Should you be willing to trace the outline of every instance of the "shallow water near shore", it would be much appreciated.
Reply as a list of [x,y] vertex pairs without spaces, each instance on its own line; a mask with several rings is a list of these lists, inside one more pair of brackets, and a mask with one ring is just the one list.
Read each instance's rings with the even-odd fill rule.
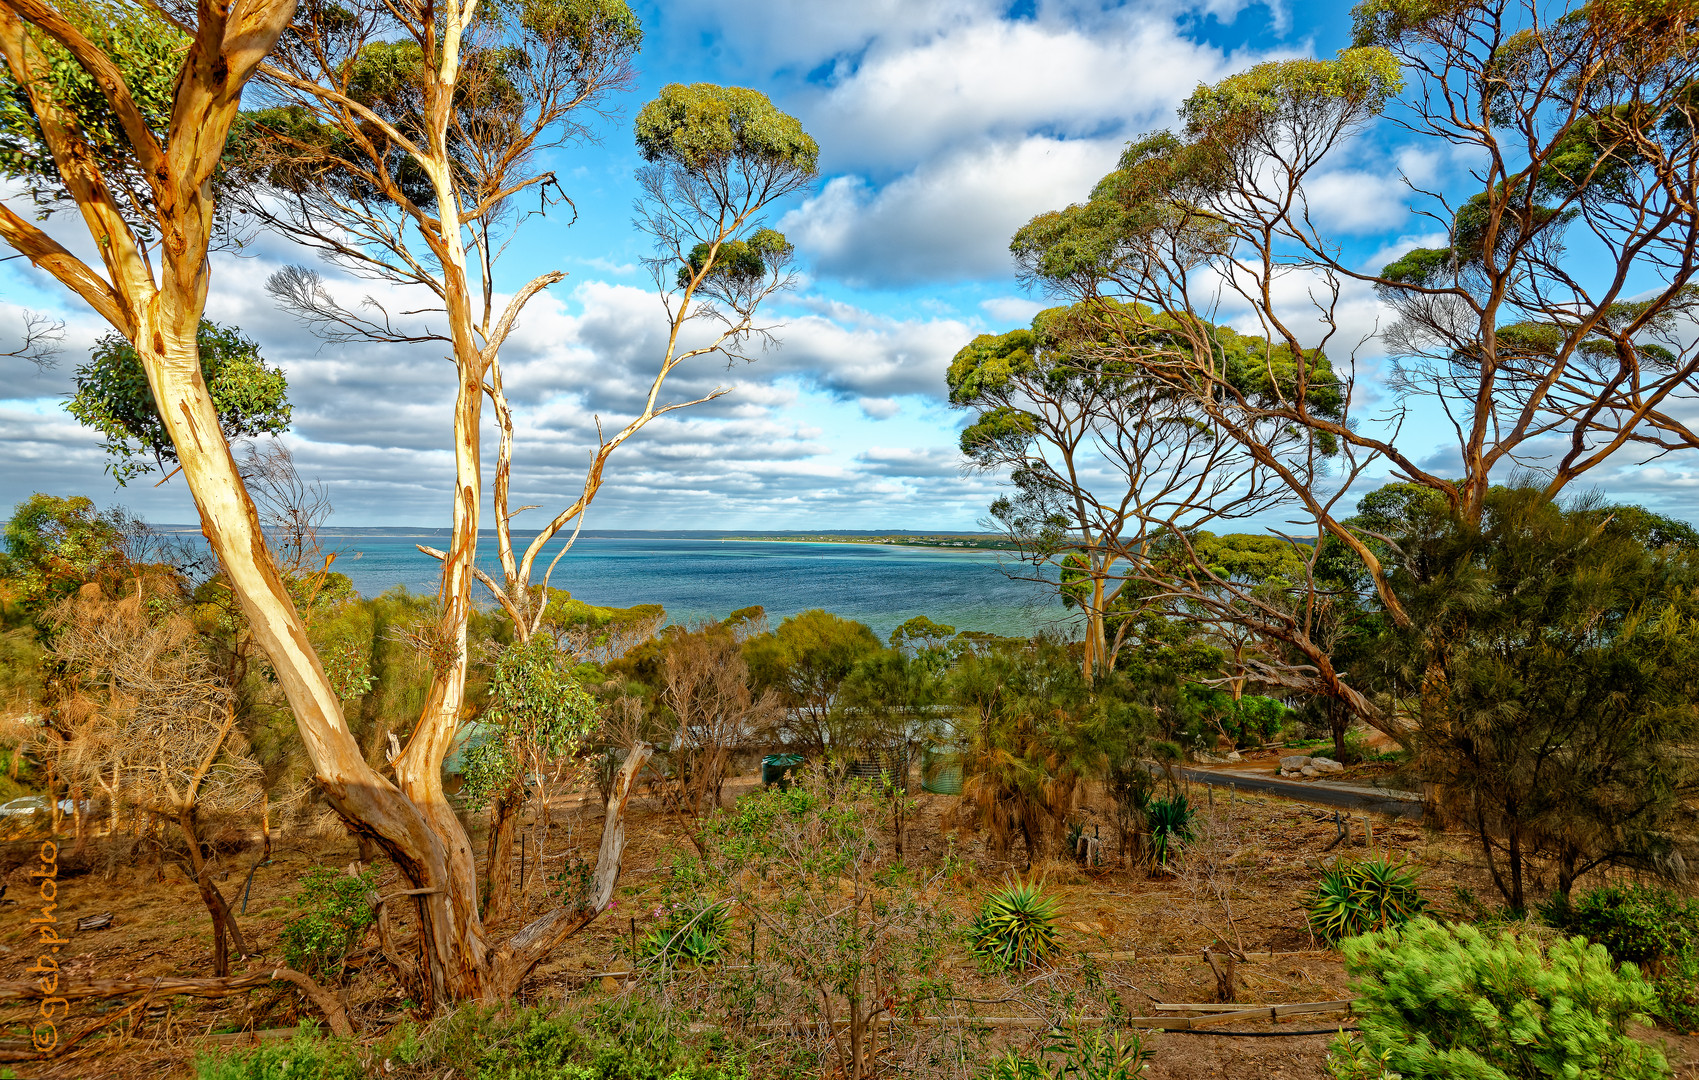
[[[950,550],[889,544],[791,542],[652,534],[581,537],[556,569],[550,584],[592,604],[623,607],[643,603],[661,603],[673,623],[723,617],[738,608],[761,604],[773,621],[815,607],[869,624],[882,638],[903,621],[918,615],[965,630],[1020,636],[1063,625],[1067,617],[1052,585],[1012,579],[1006,571],[1031,573],[1005,553],[982,550]],[[441,549],[447,546],[447,530],[363,529],[324,529],[320,537],[325,550],[338,553],[332,568],[349,576],[359,593],[372,597],[397,586],[428,595],[437,589],[437,562],[417,550],[418,543]],[[481,541],[479,564],[495,578],[500,574],[492,536]],[[490,600],[482,585],[473,587],[480,605]],[[552,545],[541,565],[559,548]],[[517,534],[519,546],[530,538]]]

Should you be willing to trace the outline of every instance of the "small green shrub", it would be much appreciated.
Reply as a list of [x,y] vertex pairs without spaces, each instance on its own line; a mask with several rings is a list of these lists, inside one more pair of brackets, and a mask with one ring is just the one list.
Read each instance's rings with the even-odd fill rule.
[[1652,981],[1658,997],[1653,1013],[1669,1025],[1683,1031],[1699,1030],[1699,902],[1679,896],[1671,890],[1641,885],[1597,887],[1567,901],[1559,894],[1540,907],[1539,914],[1543,922],[1567,933],[1578,934],[1605,947],[1617,960],[1636,963]]
[[663,906],[656,913],[662,917],[661,924],[651,929],[638,943],[638,961],[670,968],[685,964],[702,966],[717,963],[723,958],[729,922],[724,903],[698,904],[679,902]]
[[1666,968],[1654,981],[1657,998],[1654,1014],[1669,1026],[1687,1034],[1699,1031],[1699,956],[1690,953]]
[[1058,947],[1056,928],[1057,911],[1055,899],[1045,896],[1038,882],[1014,882],[988,897],[966,932],[969,952],[997,971],[1023,970],[1044,962]]
[[323,983],[335,983],[341,981],[347,956],[376,919],[371,899],[375,884],[375,871],[368,869],[356,876],[319,867],[307,873],[296,896],[297,905],[309,910],[285,923],[281,936],[282,952],[288,965]]
[[1699,903],[1680,897],[1670,890],[1640,885],[1598,887],[1566,901],[1557,895],[1538,909],[1542,921],[1568,934],[1579,934],[1605,947],[1616,959],[1640,964],[1650,974],[1660,973],[1665,966],[1693,952],[1699,940]]
[[197,1080],[365,1080],[371,1074],[361,1064],[353,1046],[345,1041],[320,1039],[315,1033],[315,1024],[304,1020],[290,1042],[263,1046],[250,1050],[234,1050],[224,1054],[204,1054],[197,1057],[195,1063]]
[[569,1011],[525,1010],[506,1023],[490,1024],[486,1014],[478,1014],[465,1021],[478,1028],[474,1040],[475,1080],[747,1080],[748,1070],[741,1056],[722,1045],[688,1045],[682,1037],[684,1026],[649,1003],[638,1000],[627,1002],[614,1000],[580,1013]]
[[1418,890],[1416,872],[1403,863],[1392,863],[1382,859],[1370,859],[1358,862],[1344,862],[1324,872],[1307,901],[1306,910],[1310,925],[1317,937],[1330,944],[1346,938],[1399,925],[1423,911],[1425,903]]
[[1152,800],[1146,811],[1150,858],[1155,867],[1166,867],[1173,857],[1175,846],[1193,838],[1192,823],[1195,813],[1184,794],[1167,799]]
[[1131,1080],[1143,1073],[1145,1065],[1153,1056],[1153,1052],[1145,1047],[1138,1033],[1098,1029],[1087,1031],[1072,1026],[1053,1032],[1047,1043],[1047,1051],[1061,1057],[1061,1067],[1056,1075],[1077,1080]]
[[1027,1056],[1014,1050],[1008,1050],[1003,1056],[997,1059],[980,1075],[979,1080],[1053,1080],[1053,1075],[1044,1062]]
[[1346,940],[1342,946],[1357,1001],[1360,1041],[1341,1034],[1330,1047],[1329,1072],[1339,1080],[1457,1080],[1537,1080],[1586,1077],[1590,1080],[1651,1080],[1669,1075],[1663,1054],[1625,1034],[1629,1021],[1642,1021],[1656,1000],[1652,989],[1632,965],[1616,966],[1605,949],[1579,938],[1558,939],[1546,947],[1533,937],[1500,932],[1486,934],[1469,925],[1447,926],[1419,917],[1403,926]]
[[1038,1056],[1030,1056],[1011,1050],[993,1062],[979,1080],[1130,1080],[1141,1075],[1154,1052],[1145,1047],[1138,1033],[1098,1029],[1087,1031],[1072,1026],[1052,1032]]

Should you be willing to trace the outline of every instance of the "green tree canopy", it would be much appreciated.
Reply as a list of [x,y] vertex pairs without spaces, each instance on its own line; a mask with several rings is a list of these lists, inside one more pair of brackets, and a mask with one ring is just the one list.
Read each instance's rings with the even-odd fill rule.
[[1699,736],[1699,563],[1688,550],[1649,547],[1630,524],[1618,525],[1615,510],[1592,499],[1564,508],[1530,488],[1493,487],[1480,526],[1459,524],[1441,500],[1423,498],[1397,539],[1409,554],[1390,577],[1413,620],[1407,629],[1388,628],[1379,645],[1393,691],[1410,702],[1419,723],[1423,774],[1441,785],[1456,817],[1474,829],[1495,882],[1513,907],[1525,906],[1531,866],[1550,865],[1564,893],[1579,875],[1599,865],[1666,866],[1690,832],[1689,804],[1699,780],[1687,750]]
[[639,112],[635,127],[638,149],[646,162],[675,165],[692,172],[709,173],[737,165],[750,168],[815,173],[818,163],[818,145],[795,118],[776,108],[766,96],[755,90],[704,83],[687,84],[669,84]]
[[14,507],[3,533],[5,551],[0,560],[0,573],[11,582],[17,602],[26,612],[39,613],[48,603],[68,595],[106,571],[122,567],[127,561],[126,548],[129,519],[120,509],[99,513],[91,499],[81,496],[61,497],[38,493]]
[[[163,145],[170,122],[178,73],[190,39],[142,5],[101,0],[68,0],[55,7],[117,66],[148,129]],[[69,112],[83,131],[107,183],[122,190],[141,212],[126,215],[146,232],[152,194],[107,97],[92,75],[58,42],[32,29],[27,33],[49,63],[52,99]],[[8,65],[0,64],[0,174],[20,180],[39,206],[53,207],[74,201],[66,189],[27,93],[17,84]]]
[[[76,419],[103,435],[109,460],[106,469],[120,484],[177,460],[176,451],[165,428],[135,347],[120,335],[111,332],[100,339],[88,360],[76,370],[76,391],[65,407]],[[293,408],[287,403],[287,380],[281,368],[267,367],[257,344],[237,329],[202,320],[197,336],[202,374],[218,412],[221,429],[227,439],[279,433],[287,429]]]
[[792,732],[806,748],[818,755],[833,745],[831,718],[840,689],[859,661],[880,651],[880,641],[867,625],[816,608],[784,619],[774,631],[749,639],[743,649],[757,690],[775,689],[797,721]]

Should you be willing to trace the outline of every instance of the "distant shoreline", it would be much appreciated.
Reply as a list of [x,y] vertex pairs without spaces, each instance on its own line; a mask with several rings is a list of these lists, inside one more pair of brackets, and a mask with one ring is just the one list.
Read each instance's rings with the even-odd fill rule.
[[[932,550],[1015,550],[1015,546],[1002,536],[986,534],[885,532],[755,533],[697,530],[585,530],[578,538],[588,540],[655,540],[764,543],[835,544],[921,548]],[[357,538],[367,538],[400,541],[408,539],[444,539],[452,532],[446,528],[390,526],[325,526],[319,530],[322,541]],[[200,535],[199,525],[162,523],[151,526],[159,532]],[[514,529],[515,539],[536,535],[536,531]],[[480,539],[495,539],[495,531],[480,529]]]
[[723,537],[730,542],[810,543],[918,547],[933,549],[960,550],[1015,550],[1015,546],[1006,540],[999,538],[937,534],[929,536],[909,536],[898,534],[870,536],[836,534],[794,535],[756,535]]

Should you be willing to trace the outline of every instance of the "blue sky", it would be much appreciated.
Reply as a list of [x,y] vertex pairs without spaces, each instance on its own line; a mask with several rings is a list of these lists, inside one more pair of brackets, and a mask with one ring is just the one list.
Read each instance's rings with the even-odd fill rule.
[[[666,82],[708,81],[757,87],[800,118],[822,146],[821,182],[770,217],[799,246],[802,285],[771,309],[782,345],[745,368],[685,371],[673,396],[725,382],[735,388],[724,400],[655,424],[616,455],[588,528],[973,529],[995,492],[995,478],[961,475],[955,435],[966,418],[944,402],[943,368],[974,334],[1022,326],[1042,304],[1015,283],[1006,248],[1009,234],[1033,214],[1082,199],[1131,136],[1171,124],[1175,108],[1195,86],[1271,57],[1332,54],[1348,37],[1349,6],[1331,3],[1273,7],[1227,0],[1121,4],[1075,0],[870,0],[845,5],[789,0],[676,0],[636,5],[646,31],[638,84],[590,144],[558,151],[549,163],[580,208],[577,224],[532,219],[505,256],[499,286],[510,289],[551,267],[571,275],[532,306],[503,359],[521,425],[515,502],[557,506],[580,482],[598,413],[607,426],[622,420],[657,359],[664,319],[639,263],[648,245],[630,221],[635,188],[630,118]],[[219,255],[208,315],[244,327],[289,374],[297,417],[288,441],[305,472],[329,484],[337,525],[441,525],[448,515],[449,368],[435,347],[322,348],[273,306],[257,285],[278,265],[312,258],[265,237],[241,256]],[[0,363],[0,505],[38,490],[86,494],[166,523],[194,520],[182,481],[117,489],[103,473],[98,441],[59,408],[72,369],[104,327],[19,260],[0,264],[0,351],[25,307],[54,312],[71,323],[59,367],[42,374],[15,360]],[[1424,229],[1404,204],[1398,170],[1438,168],[1383,129],[1341,152],[1326,209],[1349,251],[1366,260],[1410,246]],[[1608,490],[1690,518],[1699,517],[1699,472],[1666,464],[1658,470],[1612,470]],[[1378,315],[1371,296],[1347,297],[1348,329],[1368,333]],[[1443,454],[1444,431],[1418,422],[1404,436],[1419,454]]]

